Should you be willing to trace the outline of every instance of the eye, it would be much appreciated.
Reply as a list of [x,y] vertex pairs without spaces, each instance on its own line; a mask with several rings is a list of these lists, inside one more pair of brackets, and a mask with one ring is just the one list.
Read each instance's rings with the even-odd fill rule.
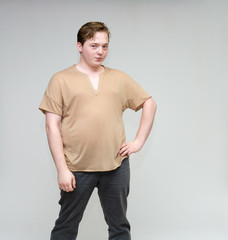
[[93,44],[90,46],[94,49],[97,47],[95,46],[97,45]]
[[107,49],[108,47],[108,45],[106,45],[102,47],[104,48],[102,49]]

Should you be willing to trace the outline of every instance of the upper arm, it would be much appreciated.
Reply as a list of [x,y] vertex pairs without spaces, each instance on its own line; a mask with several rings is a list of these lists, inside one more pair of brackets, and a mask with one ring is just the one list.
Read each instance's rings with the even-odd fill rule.
[[147,92],[146,90],[141,87],[138,83],[133,80],[130,76],[126,75],[124,79],[125,81],[125,92],[126,108],[130,108],[133,110],[138,111],[149,98],[151,98],[151,97]]
[[54,127],[55,126],[59,127],[60,123],[61,123],[62,117],[59,115],[54,113],[48,112],[46,111],[45,113],[46,117],[46,128]]
[[144,108],[148,106],[150,108],[155,108],[156,109],[157,108],[157,104],[156,103],[151,96],[150,98],[146,100],[143,104],[142,108]]
[[62,77],[57,74],[55,74],[51,79],[45,92],[39,108],[43,113],[50,112],[55,113],[59,115],[63,115],[63,107],[64,109],[63,103],[63,99],[62,88],[60,82],[61,78]]

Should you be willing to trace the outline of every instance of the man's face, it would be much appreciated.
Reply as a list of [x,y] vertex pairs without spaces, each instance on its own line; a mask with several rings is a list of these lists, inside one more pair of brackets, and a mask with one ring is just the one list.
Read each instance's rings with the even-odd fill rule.
[[92,39],[90,39],[86,40],[83,46],[78,42],[77,44],[79,52],[81,52],[81,60],[85,63],[90,67],[96,67],[100,66],[105,59],[107,55],[108,51],[108,46],[109,42],[107,33],[103,32],[97,32]]

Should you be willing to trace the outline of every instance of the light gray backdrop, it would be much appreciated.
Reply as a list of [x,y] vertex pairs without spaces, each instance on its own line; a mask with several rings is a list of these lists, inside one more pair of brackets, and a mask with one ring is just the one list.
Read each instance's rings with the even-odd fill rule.
[[[207,240],[212,239],[219,240],[228,239],[228,112],[228,67],[228,0],[165,0],[149,1],[144,0],[98,1],[59,1],[0,0],[0,20],[1,90],[0,179],[0,239],[9,240],[41,240],[48,239],[59,209],[58,203],[59,195],[55,168],[48,149],[44,127],[44,115],[37,110],[50,78],[56,72],[78,62],[78,54],[76,48],[76,33],[80,26],[88,21],[104,21],[110,28],[111,32],[110,53],[104,65],[123,70],[129,74],[153,96],[159,106],[152,133],[142,151],[131,157],[131,190],[128,215],[132,225],[132,238],[136,240]],[[88,206],[80,228],[79,240],[100,240],[107,239],[107,229],[95,190]],[[128,141],[135,137],[139,121],[140,113],[126,111],[124,117]]]

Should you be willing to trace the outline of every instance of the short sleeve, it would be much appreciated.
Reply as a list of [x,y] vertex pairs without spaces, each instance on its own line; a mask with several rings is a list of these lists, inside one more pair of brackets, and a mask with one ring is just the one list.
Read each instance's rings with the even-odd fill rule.
[[125,104],[125,108],[129,108],[135,111],[137,111],[141,108],[142,108],[144,102],[148,100],[148,99],[152,97],[137,83],[129,76],[127,75],[125,79],[125,91],[126,95]]
[[46,111],[51,112],[57,114],[61,116],[63,115],[63,100],[61,87],[60,82],[60,80],[55,74],[51,79],[45,92],[39,108],[44,114]]

